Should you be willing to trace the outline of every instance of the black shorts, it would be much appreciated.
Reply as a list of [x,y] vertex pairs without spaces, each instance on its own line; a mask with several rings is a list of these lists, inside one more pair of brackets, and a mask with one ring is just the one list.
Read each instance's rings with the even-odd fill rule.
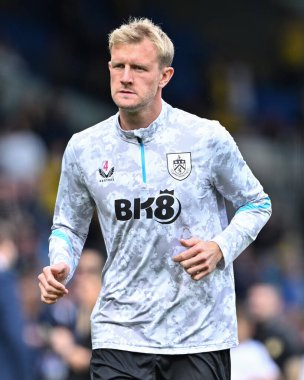
[[160,355],[139,353],[110,349],[97,349],[93,351],[91,361],[91,380],[231,380],[230,349],[225,350],[202,353],[182,355]]

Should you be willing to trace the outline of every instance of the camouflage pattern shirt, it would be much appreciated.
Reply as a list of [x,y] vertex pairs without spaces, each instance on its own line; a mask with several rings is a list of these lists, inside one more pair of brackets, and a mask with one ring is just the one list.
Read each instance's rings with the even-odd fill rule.
[[[216,121],[211,121],[172,107],[163,101],[161,113],[153,123],[146,128],[126,132],[120,128],[118,114],[94,126],[72,136],[65,150],[50,242],[50,260],[52,264],[63,261],[71,267],[68,281],[75,271],[88,231],[93,212],[96,208],[107,250],[107,258],[102,275],[102,288],[92,314],[92,348],[108,348],[147,353],[170,354],[183,354],[219,350],[234,347],[237,342],[233,261],[255,238],[272,213],[270,199],[243,159],[231,135]],[[193,236],[208,241],[215,241],[220,246],[224,257],[212,273],[199,281],[194,281],[179,264],[171,258],[184,250],[180,243],[181,238],[187,239]],[[224,198],[232,204],[237,212],[228,224]]]

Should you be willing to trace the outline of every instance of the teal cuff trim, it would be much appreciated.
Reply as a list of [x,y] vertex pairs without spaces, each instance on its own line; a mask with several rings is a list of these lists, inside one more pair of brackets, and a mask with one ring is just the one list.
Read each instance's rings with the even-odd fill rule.
[[238,212],[249,211],[263,209],[269,209],[271,206],[270,198],[268,197],[266,198],[265,199],[265,203],[259,205],[253,204],[247,204],[247,205],[242,207],[237,210],[236,214],[240,213]]
[[51,236],[63,239],[68,245],[69,248],[71,252],[73,251],[71,243],[69,238],[65,233],[58,229],[57,229],[52,232]]

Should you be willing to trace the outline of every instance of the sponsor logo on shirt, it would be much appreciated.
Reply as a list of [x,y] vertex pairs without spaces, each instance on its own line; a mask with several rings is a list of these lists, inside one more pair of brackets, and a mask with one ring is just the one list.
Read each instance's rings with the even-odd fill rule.
[[133,201],[126,199],[119,199],[115,200],[115,212],[117,220],[122,221],[127,221],[131,219],[153,219],[162,224],[169,224],[174,222],[180,214],[181,210],[181,204],[177,197],[174,194],[174,190],[163,190],[155,197],[149,197],[146,201],[136,197]]
[[102,167],[103,168],[99,168],[97,173],[98,181],[101,182],[105,182],[114,181],[114,166],[110,165],[108,160],[107,160],[103,162]]
[[167,156],[167,166],[169,174],[175,179],[180,180],[180,181],[185,179],[190,175],[192,168],[191,153],[189,152],[185,152],[183,153],[168,153]]

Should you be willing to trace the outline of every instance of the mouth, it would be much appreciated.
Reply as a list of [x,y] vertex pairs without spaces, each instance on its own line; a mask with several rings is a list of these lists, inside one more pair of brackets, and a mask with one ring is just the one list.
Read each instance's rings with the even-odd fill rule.
[[128,90],[119,90],[121,91],[117,91],[119,92],[117,93],[130,95],[131,93],[131,95],[136,93],[132,92],[134,91]]

